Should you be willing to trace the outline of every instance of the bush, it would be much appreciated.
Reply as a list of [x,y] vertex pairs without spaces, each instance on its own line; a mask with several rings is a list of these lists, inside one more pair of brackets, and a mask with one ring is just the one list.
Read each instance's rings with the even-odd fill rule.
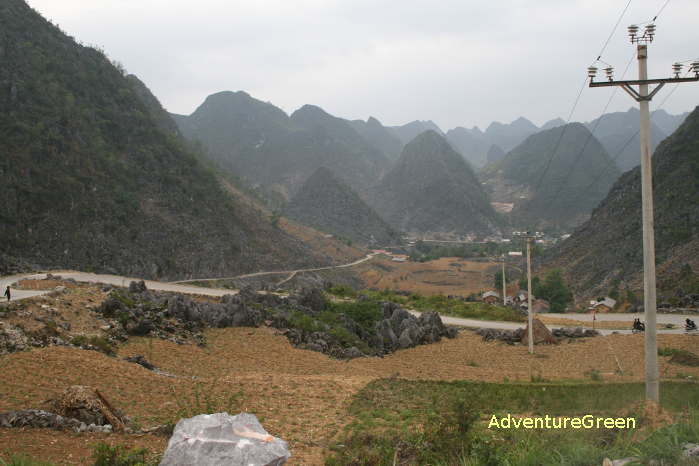
[[77,335],[70,340],[70,344],[84,348],[93,347],[107,355],[112,356],[116,354],[115,348],[113,346],[108,340],[103,337],[99,336],[93,336]]
[[92,457],[94,461],[94,466],[145,466],[158,464],[157,462],[149,461],[147,457],[148,453],[147,449],[128,449],[122,445],[110,446],[102,441],[93,447],[93,452]]

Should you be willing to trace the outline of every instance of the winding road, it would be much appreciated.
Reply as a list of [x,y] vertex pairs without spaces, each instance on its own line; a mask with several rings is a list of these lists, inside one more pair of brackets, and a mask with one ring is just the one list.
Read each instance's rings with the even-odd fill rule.
[[[176,282],[161,282],[149,280],[144,280],[148,289],[156,290],[218,297],[228,294],[236,294],[237,290],[186,285],[186,283],[252,277],[273,274],[291,274],[284,282],[301,272],[325,270],[350,267],[360,264],[372,258],[375,254],[368,254],[365,258],[343,265],[289,271],[269,272],[261,272],[233,277],[213,279],[191,280]],[[51,273],[56,276],[86,283],[101,283],[124,287],[128,286],[131,281],[139,281],[139,278],[73,271],[56,271]],[[480,320],[447,316],[443,315],[442,319],[445,324],[471,328],[486,327],[500,329],[516,329],[524,326],[524,323]],[[673,334],[684,333],[684,322],[687,317],[697,320],[697,316],[674,314],[657,314],[657,320],[659,324],[673,324],[678,328],[670,329],[658,329],[658,333],[668,333]],[[43,279],[48,278],[46,272],[36,274],[23,274],[0,277],[0,288],[4,293],[5,288],[25,279]],[[616,321],[629,322],[629,329],[632,321],[640,314],[614,314],[597,314],[597,321]],[[44,295],[53,290],[22,290],[11,288],[13,301]],[[584,321],[591,322],[592,314],[568,313],[566,314],[555,314],[557,318],[575,321]],[[601,329],[601,334],[610,334],[615,331],[619,333],[631,333],[631,330],[615,330]],[[421,313],[415,311],[410,311],[416,316]]]

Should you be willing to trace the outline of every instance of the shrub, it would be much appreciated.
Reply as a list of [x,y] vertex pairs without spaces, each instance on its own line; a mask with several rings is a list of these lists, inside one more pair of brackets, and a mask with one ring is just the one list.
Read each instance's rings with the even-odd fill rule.
[[128,449],[122,445],[118,445],[112,446],[103,442],[101,442],[93,447],[93,452],[92,457],[94,461],[94,466],[147,466],[151,464],[158,464],[156,462],[149,461],[147,457],[148,453],[147,449]]

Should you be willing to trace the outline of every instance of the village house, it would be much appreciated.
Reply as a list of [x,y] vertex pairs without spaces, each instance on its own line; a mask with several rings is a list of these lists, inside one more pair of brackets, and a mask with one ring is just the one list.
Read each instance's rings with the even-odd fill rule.
[[591,301],[588,310],[593,311],[604,313],[612,311],[616,305],[616,300],[609,297],[604,297],[606,298],[599,299],[595,301]]
[[536,313],[546,313],[550,312],[550,304],[547,300],[543,299],[535,299],[532,303],[533,312]]
[[491,291],[487,291],[489,292],[485,292],[482,296],[482,301],[487,303],[490,304],[495,304],[499,302],[500,300],[500,296],[497,292]]

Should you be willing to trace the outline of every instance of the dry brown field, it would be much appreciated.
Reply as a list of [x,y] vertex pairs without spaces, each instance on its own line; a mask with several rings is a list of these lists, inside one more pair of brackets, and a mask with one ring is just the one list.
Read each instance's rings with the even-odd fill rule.
[[484,262],[455,258],[443,258],[427,262],[395,262],[390,259],[378,258],[366,264],[363,264],[355,269],[368,288],[399,290],[419,293],[425,295],[456,295],[465,296],[492,288],[492,278],[498,269],[498,264],[493,262]]
[[[270,327],[214,329],[206,331],[207,347],[180,345],[164,340],[133,337],[119,348],[116,358],[98,352],[68,347],[51,347],[0,356],[0,412],[17,409],[46,408],[45,402],[70,385],[88,385],[98,388],[110,401],[144,428],[179,419],[184,406],[190,412],[203,409],[206,392],[212,410],[248,411],[256,414],[269,432],[288,441],[294,454],[290,465],[321,465],[329,445],[351,419],[347,409],[353,395],[374,379],[393,377],[420,380],[462,380],[526,382],[533,378],[551,380],[589,380],[592,372],[599,373],[605,381],[641,381],[643,372],[643,335],[617,335],[565,342],[555,346],[537,346],[535,356],[530,356],[525,347],[485,341],[470,331],[462,331],[456,339],[400,351],[382,358],[363,358],[346,361],[334,360],[320,353],[294,348],[283,335]],[[59,464],[89,464],[91,445],[99,441],[145,447],[156,453],[164,451],[168,439],[156,435],[81,434],[35,429],[0,429],[0,456],[21,451]],[[76,321],[81,332],[95,332],[94,323],[85,307],[99,302],[103,292],[87,287],[80,286],[58,297],[44,297],[26,301],[25,318],[31,321],[47,302],[59,313],[55,318]],[[659,335],[659,346],[696,351],[697,337],[682,335]],[[660,357],[662,378],[699,377],[699,369],[669,364],[667,357]],[[169,375],[160,375],[122,359],[139,353]]]

